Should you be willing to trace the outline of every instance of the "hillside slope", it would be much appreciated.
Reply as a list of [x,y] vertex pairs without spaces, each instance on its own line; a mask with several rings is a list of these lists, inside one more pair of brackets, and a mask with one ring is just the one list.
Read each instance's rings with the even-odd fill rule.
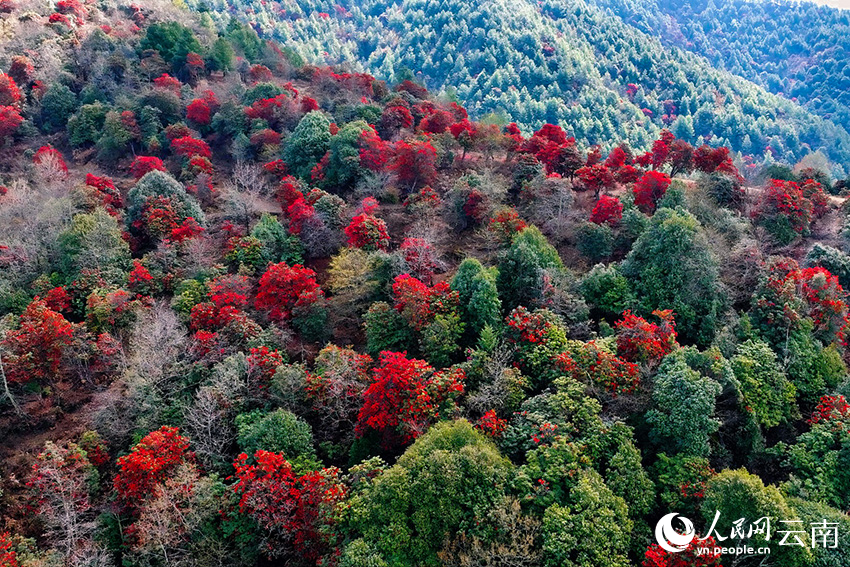
[[695,144],[702,140],[725,144],[761,162],[767,150],[773,159],[793,163],[820,148],[835,164],[850,164],[850,138],[844,129],[729,72],[715,70],[707,60],[676,48],[664,47],[658,39],[591,4],[578,0],[563,0],[543,2],[493,0],[478,3],[425,0],[346,2],[319,2],[312,0],[269,2],[211,0],[202,4],[210,8],[210,16],[224,26],[232,15],[251,24],[260,34],[279,40],[309,61],[326,64],[351,63],[384,79],[398,80],[411,71],[431,89],[453,91],[478,119],[492,112],[505,113],[529,132],[546,122],[560,123],[581,141],[609,145],[623,135],[636,147],[646,147],[662,127],[669,126],[677,135]]

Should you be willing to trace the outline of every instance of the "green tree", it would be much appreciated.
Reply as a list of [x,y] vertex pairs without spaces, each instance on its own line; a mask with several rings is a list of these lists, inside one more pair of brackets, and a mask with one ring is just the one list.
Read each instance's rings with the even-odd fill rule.
[[565,268],[556,249],[552,246],[538,228],[532,225],[514,235],[511,245],[500,261],[497,284],[502,300],[503,312],[509,312],[520,305],[532,308],[537,306],[543,294],[545,271],[561,272]]
[[464,420],[437,423],[404,452],[396,464],[379,475],[352,496],[349,520],[352,526],[375,549],[380,552],[388,565],[401,567],[411,565],[439,566],[437,554],[448,537],[461,532],[486,539],[494,536],[486,521],[488,512],[503,502],[512,467],[491,442]]
[[66,126],[70,116],[74,113],[77,108],[77,97],[71,89],[60,83],[53,83],[45,93],[41,100],[41,120],[43,130],[50,132],[55,131]]
[[323,186],[333,190],[338,193],[350,188],[359,178],[363,174],[364,170],[360,165],[359,141],[362,133],[371,130],[370,126],[361,119],[347,124],[340,129],[337,134],[330,138],[328,163],[324,170],[324,179]]
[[[745,469],[738,470],[725,470],[708,481],[701,509],[703,517],[707,525],[711,525],[715,517],[719,513],[716,529],[718,534],[728,538],[732,532],[732,523],[742,517],[751,522],[767,516],[771,518],[771,532],[769,536],[764,533],[754,533],[748,539],[732,538],[722,545],[729,547],[744,544],[756,547],[770,547],[770,558],[777,565],[784,567],[800,567],[809,565],[812,559],[812,551],[807,547],[780,545],[774,527],[777,520],[792,521],[800,519],[777,488],[771,485],[765,486],[759,477],[750,473]],[[724,557],[724,563],[728,560],[734,560],[734,556]],[[808,536],[802,534],[803,541],[808,542]]]
[[599,474],[592,470],[584,470],[579,473],[577,482],[564,505],[555,504],[548,508],[543,516],[542,543],[546,567],[629,567],[628,553],[632,524],[627,515],[627,507],[623,499],[613,494],[603,481]]
[[98,159],[104,162],[111,162],[123,156],[127,150],[128,146],[132,139],[132,135],[122,122],[120,113],[111,111],[106,114],[101,135],[96,145],[98,152]]
[[312,432],[310,425],[290,412],[283,409],[279,409],[267,413],[261,410],[241,414],[236,417],[237,439],[240,450],[249,455],[254,455],[258,449],[283,454],[294,467],[309,470],[315,470],[321,466],[316,460]]
[[787,419],[791,418],[796,410],[794,403],[796,390],[793,384],[789,382],[778,362],[776,355],[765,341],[751,339],[739,345],[735,355],[730,362],[735,376],[739,382],[746,409],[754,414],[758,422],[765,427],[772,427]]
[[303,248],[300,240],[297,236],[288,233],[274,216],[264,213],[252,230],[250,236],[258,239],[262,246],[262,257],[265,263],[285,262],[289,265],[303,264]]
[[331,138],[330,129],[330,123],[325,115],[318,111],[312,111],[305,115],[299,122],[292,134],[286,139],[283,157],[293,174],[304,179],[310,180],[311,171],[328,150]]
[[[130,267],[130,247],[122,237],[121,229],[115,219],[105,209],[97,208],[91,213],[74,215],[70,226],[58,236],[60,256],[59,267],[69,282],[75,280],[81,270],[88,269],[109,273],[117,270],[122,274]],[[115,280],[123,279],[116,276]]]
[[666,356],[658,370],[652,394],[653,408],[646,413],[646,419],[652,428],[651,433],[658,444],[673,453],[679,453],[689,456],[707,457],[710,452],[709,437],[719,429],[720,422],[713,418],[716,396],[720,394],[721,388],[718,383],[690,368],[683,358],[674,353]]
[[154,49],[167,62],[171,64],[174,71],[178,71],[184,66],[187,54],[191,52],[202,53],[203,49],[191,29],[175,21],[152,23],[147,29],[140,43],[140,50]]
[[209,71],[215,71],[228,72],[233,69],[234,51],[231,43],[224,38],[218,38],[213,44],[207,56],[206,62],[206,66]]
[[497,325],[501,318],[501,305],[496,284],[497,277],[495,268],[485,269],[477,259],[467,257],[460,265],[450,285],[451,290],[458,293],[462,319],[466,324],[465,336],[468,344],[475,340],[486,325]]
[[171,198],[177,201],[186,217],[192,217],[200,224],[205,224],[205,217],[203,212],[195,199],[185,192],[184,186],[166,172],[154,170],[144,175],[129,192],[127,199],[127,222],[131,226],[134,221],[139,220],[148,198],[155,197],[164,197]]
[[718,264],[711,252],[711,247],[700,224],[690,213],[680,210],[660,209],[653,216],[648,227],[637,240],[632,250],[622,265],[622,273],[629,281],[642,311],[647,315],[657,309],[671,309],[675,312],[679,340],[707,347],[714,336],[718,318],[722,311],[725,297],[719,278]]

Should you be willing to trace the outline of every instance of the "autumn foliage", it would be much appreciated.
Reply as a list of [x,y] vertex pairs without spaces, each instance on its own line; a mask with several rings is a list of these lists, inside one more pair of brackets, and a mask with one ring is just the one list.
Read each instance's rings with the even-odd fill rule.
[[194,459],[194,455],[189,450],[189,440],[179,434],[179,430],[174,427],[163,426],[145,436],[133,448],[129,454],[118,459],[117,464],[119,470],[113,481],[113,485],[122,503],[126,506],[132,508],[136,507],[150,494],[153,487],[164,480],[183,463]]
[[294,309],[307,303],[312,303],[325,296],[315,280],[316,276],[315,271],[297,264],[292,266],[282,262],[270,266],[260,279],[258,291],[255,302],[255,307],[259,310],[267,312],[273,320],[285,320],[291,318]]

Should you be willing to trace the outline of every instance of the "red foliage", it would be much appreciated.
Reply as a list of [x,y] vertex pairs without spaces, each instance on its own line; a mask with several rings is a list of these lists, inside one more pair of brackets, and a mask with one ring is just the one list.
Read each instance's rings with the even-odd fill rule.
[[816,330],[835,332],[840,325],[847,310],[847,305],[844,299],[846,294],[838,281],[838,277],[821,267],[814,267],[800,270],[792,275],[800,287],[800,292],[807,305],[807,315],[812,318]]
[[241,309],[247,306],[251,287],[250,279],[246,276],[229,274],[213,278],[208,284],[209,291],[208,295],[213,304],[220,309],[226,306],[230,306],[239,309]]
[[424,330],[434,319],[438,312],[456,300],[457,296],[456,292],[450,292],[446,283],[442,282],[430,288],[418,279],[408,274],[402,274],[395,278],[392,287],[395,309],[400,313],[411,328],[418,331]]
[[35,381],[49,380],[58,377],[65,351],[72,344],[73,326],[59,313],[49,308],[44,300],[36,297],[27,307],[21,315],[19,328],[7,331],[3,342],[10,355],[7,360],[7,374],[10,382],[23,384]]
[[25,86],[31,83],[35,69],[32,62],[28,57],[21,55],[17,55],[12,58],[12,62],[9,68],[8,74],[15,82],[17,84]]
[[261,389],[267,388],[275,374],[278,367],[284,364],[285,360],[279,351],[270,349],[265,346],[257,348],[251,348],[249,356],[247,357],[248,367],[248,373],[252,384]]
[[672,311],[668,310],[661,311],[657,310],[652,313],[661,321],[660,325],[651,323],[627,310],[623,314],[623,318],[616,323],[617,335],[617,352],[620,357],[632,362],[657,362],[677,347],[675,325]]
[[151,295],[155,292],[156,286],[154,279],[147,268],[138,260],[134,258],[133,263],[133,267],[128,276],[128,289],[132,292],[138,295]]
[[180,226],[171,229],[168,239],[174,242],[181,242],[185,240],[193,238],[201,234],[204,230],[193,217],[187,217]]
[[11,106],[16,108],[20,107],[22,96],[14,79],[10,76],[6,74],[0,73],[0,106]]
[[654,212],[658,202],[664,195],[671,183],[670,177],[667,174],[652,170],[645,173],[636,183],[633,189],[635,199],[635,203],[642,212],[649,213]]
[[17,130],[23,122],[23,118],[15,107],[11,106],[0,106],[0,145],[4,141],[6,137],[12,136]]
[[620,183],[625,184],[634,183],[640,178],[642,174],[641,170],[631,165],[624,165],[614,173],[615,179]]
[[275,320],[285,320],[292,317],[292,310],[302,297],[324,297],[322,290],[316,282],[316,273],[312,270],[299,265],[289,266],[284,262],[272,264],[259,280],[259,289],[255,302],[256,309],[268,312],[270,317]]
[[432,134],[439,134],[445,132],[451,126],[454,121],[454,117],[450,112],[443,110],[438,110],[421,119],[419,127],[423,130],[421,131]]
[[618,198],[605,195],[602,195],[591,213],[590,221],[599,224],[608,224],[612,226],[616,226],[622,218],[623,206]]
[[359,438],[371,430],[382,434],[385,448],[394,445],[400,439],[404,443],[413,440],[424,432],[431,421],[440,417],[442,408],[463,393],[465,374],[458,368],[435,373],[433,368],[424,361],[416,359],[408,359],[405,353],[383,351],[380,355],[379,365],[373,371],[372,382],[364,393],[364,403],[359,413],[355,432]]
[[154,170],[162,171],[166,171],[163,161],[160,158],[151,156],[139,156],[135,158],[130,167],[131,173],[137,181],[147,173]]
[[50,309],[56,312],[62,312],[68,310],[71,304],[71,297],[64,286],[58,286],[49,290],[45,297],[45,301],[49,309]]
[[303,196],[299,196],[290,204],[286,210],[287,217],[289,218],[289,230],[291,234],[300,234],[303,227],[304,221],[316,215],[314,207],[305,200]]
[[395,173],[401,183],[409,186],[409,191],[420,185],[433,185],[436,179],[436,150],[429,141],[422,141],[414,140],[409,143],[404,141],[397,142],[393,149],[393,155],[388,165],[389,169]]
[[408,266],[417,278],[430,282],[437,266],[437,258],[433,246],[426,240],[419,238],[406,238],[399,247],[402,253]]
[[208,103],[206,100],[198,98],[193,100],[186,108],[186,115],[187,119],[197,124],[204,126],[210,124],[212,112]]
[[509,244],[515,234],[523,230],[527,225],[524,220],[520,218],[518,212],[512,208],[503,208],[495,216],[490,219],[488,226],[488,231],[492,234],[503,244]]
[[498,438],[504,433],[507,428],[508,423],[506,419],[499,418],[494,410],[489,410],[475,423],[475,428],[480,430],[489,437],[494,438]]
[[706,173],[711,173],[717,170],[719,166],[727,160],[731,160],[729,153],[729,148],[725,147],[712,148],[705,143],[694,152],[693,158],[695,167],[698,171]]
[[792,229],[799,234],[807,233],[810,224],[813,207],[812,202],[805,198],[802,191],[797,183],[791,181],[777,180],[772,180],[770,186],[766,188],[752,214],[755,220],[768,219],[780,215],[787,218]]
[[282,159],[278,159],[267,163],[263,165],[263,169],[274,176],[282,178],[286,175],[288,171],[288,167],[286,163]]
[[303,97],[301,100],[300,109],[302,113],[308,113],[312,111],[318,111],[319,107],[318,103],[314,98],[308,97]]
[[253,518],[269,535],[266,545],[268,556],[280,555],[289,548],[301,559],[314,563],[333,549],[334,539],[331,528],[335,522],[337,508],[346,497],[346,489],[339,479],[339,471],[335,469],[325,469],[298,476],[283,455],[260,450],[254,454],[255,464],[250,464],[248,454],[241,453],[234,462],[235,476],[240,480],[234,486],[234,491],[239,497],[240,512]]
[[189,451],[189,440],[179,434],[179,430],[174,427],[163,426],[159,430],[151,432],[143,438],[132,448],[130,453],[118,459],[117,464],[119,471],[112,482],[121,502],[132,510],[150,494],[155,485],[167,479],[169,475],[183,463],[194,460],[194,454]]
[[271,70],[264,65],[256,64],[249,69],[249,78],[251,82],[255,84],[261,82],[270,82],[274,79]]
[[391,149],[387,143],[383,141],[374,129],[370,129],[362,132],[358,141],[360,162],[361,166],[373,171],[381,171],[390,158],[390,151]]
[[605,165],[595,165],[582,167],[575,171],[575,175],[578,177],[581,184],[585,189],[594,191],[597,195],[600,191],[613,187],[615,182],[614,177],[611,172]]
[[172,140],[171,145],[173,151],[179,155],[189,158],[196,156],[210,158],[212,157],[210,149],[206,142],[187,136]]
[[[721,567],[721,557],[719,553],[715,554],[714,549],[719,545],[713,537],[709,537],[703,541],[693,540],[684,551],[673,553],[667,552],[656,543],[651,544],[646,551],[642,567]],[[710,550],[708,553],[697,555],[697,548],[706,548]]]
[[389,245],[389,238],[386,224],[382,219],[366,214],[360,214],[352,218],[351,223],[344,229],[348,240],[348,245],[357,248],[362,248],[368,250],[387,250]]
[[274,130],[266,128],[253,133],[250,139],[251,146],[260,147],[268,145],[280,145],[281,139],[281,135]]
[[169,91],[179,96],[180,94],[182,83],[177,79],[164,72],[161,76],[153,80],[153,85],[157,88]]
[[41,146],[36,152],[33,157],[33,163],[38,164],[54,163],[62,172],[67,173],[68,169],[61,152],[50,146]]
[[808,423],[813,425],[821,422],[834,420],[841,421],[846,421],[850,420],[850,404],[848,404],[844,396],[840,395],[828,395],[822,396]]
[[413,116],[407,107],[400,105],[388,105],[383,111],[379,122],[382,133],[386,131],[394,132],[402,128],[408,128],[412,126],[413,122]]
[[13,542],[9,532],[0,533],[0,567],[19,567],[20,565],[18,561],[16,552],[13,548]]
[[802,183],[801,189],[803,196],[812,202],[813,209],[813,213],[816,218],[821,218],[829,211],[829,200],[823,189],[823,187],[819,182],[809,179]]
[[87,174],[85,184],[95,189],[99,195],[105,208],[112,214],[116,215],[118,211],[123,205],[123,201],[120,193],[115,186],[113,181],[107,177],[99,177],[90,173]]
[[606,391],[614,395],[633,392],[639,384],[640,374],[638,365],[620,358],[600,348],[594,341],[590,341],[574,351],[571,356],[562,355],[555,362],[561,370],[572,374],[574,378],[582,382],[603,387]]

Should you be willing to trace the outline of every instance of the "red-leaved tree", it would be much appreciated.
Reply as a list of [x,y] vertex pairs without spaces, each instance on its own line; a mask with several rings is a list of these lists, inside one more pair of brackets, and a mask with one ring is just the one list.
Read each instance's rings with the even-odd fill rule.
[[627,310],[623,314],[623,318],[616,323],[617,335],[617,354],[624,359],[632,362],[653,363],[660,361],[663,357],[673,351],[678,345],[676,341],[675,323],[672,310],[654,311],[653,314],[660,320],[660,324],[651,323]]
[[671,183],[671,179],[667,174],[652,170],[645,173],[635,184],[633,190],[635,198],[635,203],[642,212],[651,213],[655,211],[658,201],[664,196]]
[[131,510],[135,510],[148,495],[156,484],[162,482],[182,464],[194,461],[194,454],[189,451],[189,440],[179,434],[179,430],[174,427],[165,426],[146,435],[132,448],[130,453],[118,459],[117,464],[119,470],[112,483],[121,503]]
[[388,448],[411,441],[426,431],[432,421],[442,416],[451,417],[454,400],[463,393],[465,376],[462,370],[455,368],[435,373],[433,368],[422,360],[407,358],[406,353],[384,351],[380,355],[379,366],[373,370],[372,382],[364,393],[364,403],[359,413],[356,429],[357,436],[361,437],[371,431],[380,435],[384,446]]
[[270,265],[270,266],[260,279],[255,305],[257,309],[268,313],[273,320],[286,320],[292,317],[292,312],[301,299],[314,297],[324,298],[323,292],[315,280],[316,274],[313,270],[297,264],[290,266],[284,262]]
[[282,454],[258,450],[251,460],[246,453],[240,454],[234,462],[238,481],[234,486],[234,491],[239,497],[239,511],[256,521],[262,529],[266,552],[269,558],[297,559],[315,563],[333,550],[337,537],[334,527],[338,516],[337,509],[346,496],[346,488],[339,478],[339,470],[334,468],[297,475]]

